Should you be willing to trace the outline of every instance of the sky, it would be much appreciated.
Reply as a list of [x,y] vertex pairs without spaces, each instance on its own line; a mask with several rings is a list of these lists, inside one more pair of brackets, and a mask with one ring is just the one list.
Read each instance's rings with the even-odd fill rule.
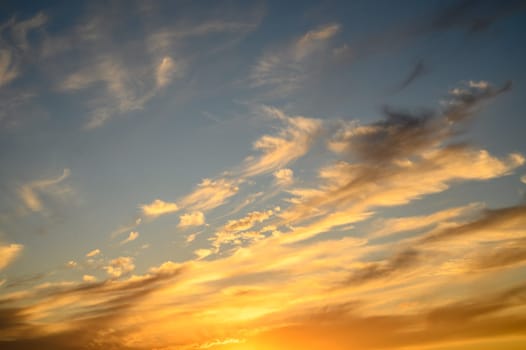
[[1,1],[0,5],[0,349],[152,349],[271,350],[426,349],[437,350],[524,349],[526,345],[526,75],[526,1],[518,1],[88,1]]

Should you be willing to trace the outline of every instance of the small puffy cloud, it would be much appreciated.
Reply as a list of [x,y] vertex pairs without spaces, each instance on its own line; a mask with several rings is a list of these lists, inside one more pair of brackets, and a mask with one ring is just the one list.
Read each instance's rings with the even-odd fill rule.
[[95,276],[91,275],[89,275],[85,274],[87,275],[83,275],[83,281],[86,282],[95,282],[97,280]]
[[5,268],[10,264],[19,256],[23,249],[23,245],[19,244],[9,244],[5,245],[0,243],[0,270],[1,270]]
[[469,87],[480,89],[486,89],[488,88],[490,84],[486,81],[469,81],[468,84]]
[[123,275],[127,274],[131,272],[135,269],[134,260],[132,257],[118,257],[118,258],[111,260],[109,264],[103,268],[107,273],[110,277],[117,278]]
[[71,172],[68,168],[65,168],[62,175],[56,178],[39,180],[28,183],[20,187],[18,191],[19,196],[26,207],[34,212],[39,212],[45,209],[39,194],[43,193],[60,198],[71,192],[71,189],[66,186],[61,186],[60,183],[69,177]]
[[122,241],[121,240],[121,245],[122,245],[135,240],[139,237],[139,232],[133,231],[131,232],[130,232],[127,238]]
[[256,223],[260,223],[270,218],[273,214],[272,209],[267,211],[257,211],[251,212],[244,217],[240,219],[236,220],[229,220],[223,228],[224,231],[231,232],[237,232],[247,230],[253,227]]
[[141,206],[143,214],[149,217],[155,217],[166,214],[172,213],[179,210],[178,204],[170,202],[165,202],[159,199],[155,199],[152,203]]
[[[224,244],[232,244],[239,245],[246,241],[251,241],[263,238],[265,237],[258,231],[248,232],[241,232],[248,230],[257,224],[265,221],[275,214],[271,209],[266,211],[256,211],[248,213],[245,217],[235,220],[229,220],[219,231],[215,233],[214,237],[210,238],[214,247],[218,249]],[[279,207],[275,207],[276,211],[279,211]]]
[[196,226],[200,226],[204,224],[205,222],[205,217],[203,213],[199,211],[194,211],[196,212],[187,213],[180,216],[180,222],[178,226],[181,227]]
[[101,250],[99,249],[95,249],[91,251],[86,254],[86,257],[90,257],[90,258],[98,255],[101,254]]
[[161,62],[157,68],[156,73],[156,78],[157,88],[161,88],[169,84],[173,80],[174,75],[177,71],[177,66],[174,60],[171,57],[167,56],[161,60]]
[[278,170],[273,173],[275,180],[275,181],[278,185],[285,186],[291,185],[293,183],[294,179],[293,177],[294,175],[292,170],[287,168],[283,168]]
[[66,267],[73,269],[77,267],[78,265],[77,261],[71,260],[66,263]]

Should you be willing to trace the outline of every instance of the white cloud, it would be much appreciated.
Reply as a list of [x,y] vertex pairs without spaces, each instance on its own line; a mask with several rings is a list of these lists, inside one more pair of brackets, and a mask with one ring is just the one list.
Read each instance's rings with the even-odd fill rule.
[[179,210],[178,204],[170,202],[165,202],[159,199],[155,199],[152,203],[141,206],[143,214],[149,217],[155,217],[166,214],[172,213]]
[[24,247],[23,245],[19,244],[0,244],[0,270],[4,269],[5,268],[9,265],[19,256],[22,251]]
[[196,212],[187,213],[180,216],[180,222],[178,226],[181,227],[196,226],[200,226],[204,224],[205,222],[205,217],[203,213],[199,211],[194,211]]
[[134,260],[132,257],[118,257],[118,258],[111,260],[109,264],[103,268],[107,273],[110,277],[117,278],[123,275],[127,274],[131,272],[135,269]]
[[93,257],[98,255],[101,254],[101,250],[99,249],[95,249],[91,251],[86,254],[86,257]]

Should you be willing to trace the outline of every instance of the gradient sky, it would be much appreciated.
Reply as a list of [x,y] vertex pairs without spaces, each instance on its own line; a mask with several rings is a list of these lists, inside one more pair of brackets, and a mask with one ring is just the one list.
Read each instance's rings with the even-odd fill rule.
[[246,350],[296,349],[311,350],[384,349],[526,349],[526,68],[526,1],[1,1],[0,10],[0,348],[4,349],[191,349]]

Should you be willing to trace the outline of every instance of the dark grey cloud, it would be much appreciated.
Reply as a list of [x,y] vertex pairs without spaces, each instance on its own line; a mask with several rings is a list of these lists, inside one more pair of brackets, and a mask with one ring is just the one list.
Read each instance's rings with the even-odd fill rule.
[[418,264],[421,259],[422,255],[419,251],[412,249],[407,249],[393,256],[388,260],[384,262],[377,262],[371,263],[367,266],[353,271],[348,279],[344,283],[344,285],[355,286],[375,280],[390,277],[397,273],[408,269]]
[[526,238],[521,239],[510,242],[503,246],[499,246],[490,250],[489,252],[478,255],[470,266],[476,271],[494,269],[516,266],[516,265],[526,263]]
[[522,284],[496,293],[491,295],[484,296],[452,303],[434,308],[427,313],[427,319],[433,323],[443,323],[449,325],[453,323],[470,321],[478,317],[486,316],[490,314],[514,307],[521,307],[526,301],[526,285]]
[[451,94],[452,98],[449,102],[448,106],[444,109],[443,115],[448,121],[453,122],[461,121],[473,115],[477,107],[482,103],[503,93],[510,91],[512,87],[512,81],[508,81],[499,88],[496,88],[484,82],[477,83],[482,85],[478,87],[476,82],[467,82],[467,88],[454,89]]
[[413,67],[409,73],[403,81],[395,88],[395,92],[399,92],[405,89],[406,88],[419,78],[424,75],[428,73],[429,70],[426,65],[425,65],[423,60],[419,60]]
[[[524,304],[526,296],[526,286],[522,284],[514,287],[474,298],[466,298],[436,307],[427,307],[423,304],[421,310],[413,313],[366,316],[360,313],[360,304],[350,308],[345,305],[328,306],[285,322],[292,326],[272,329],[258,336],[256,342],[260,340],[272,348],[282,348],[284,343],[290,348],[313,350],[323,350],[330,343],[332,349],[345,350],[351,343],[353,348],[365,350],[372,349],[396,349],[404,347],[420,348],[429,345],[441,345],[445,348],[452,342],[465,341],[499,342],[510,336],[521,335],[526,331],[526,317],[520,313],[520,309]],[[316,342],[317,339],[328,340],[322,344]],[[500,311],[508,311],[508,315],[500,315]]]
[[[526,226],[526,206],[515,206],[506,208],[483,210],[480,216],[465,224],[455,227],[442,230],[417,240],[412,247],[393,255],[384,261],[370,263],[364,267],[351,272],[349,277],[339,286],[355,286],[377,280],[388,279],[416,267],[425,260],[424,246],[429,243],[470,235],[476,235],[483,230],[499,230],[506,227],[513,227],[518,228]],[[481,248],[472,262],[466,266],[472,272],[490,269],[500,269],[515,265],[526,261],[526,238],[522,238],[513,241],[504,246],[487,245]],[[435,252],[433,254],[445,254],[447,253]]]
[[[5,304],[0,299],[0,349],[30,349],[34,348],[45,349],[137,349],[122,345],[122,335],[118,332],[106,332],[138,302],[159,288],[166,282],[173,282],[184,270],[184,266],[179,268],[160,270],[150,273],[141,279],[117,282],[113,281],[106,281],[95,283],[85,283],[74,286],[58,286],[40,290],[35,297],[39,306],[44,306],[48,302],[54,302],[63,298],[78,297],[87,299],[100,297],[104,301],[99,303],[93,308],[86,308],[71,306],[68,312],[67,321],[72,326],[71,330],[49,335],[42,335],[46,334],[38,323],[31,322],[33,305],[14,307],[15,300],[7,300]],[[110,335],[100,338],[100,331],[104,331]]]
[[396,111],[386,108],[385,111],[386,116],[384,120],[370,125],[370,130],[363,133],[358,133],[349,139],[348,148],[351,154],[358,156],[360,160],[368,162],[387,162],[402,157],[407,157],[419,152],[421,150],[429,147],[430,145],[443,138],[441,134],[442,130],[441,126],[436,124],[432,113],[428,112],[423,112],[417,115],[410,112]]
[[471,235],[475,235],[482,230],[498,229],[499,228],[510,224],[516,227],[520,227],[522,225],[526,225],[526,205],[518,205],[520,206],[515,206],[496,209],[487,209],[483,211],[479,217],[467,223],[455,227],[443,229],[423,237],[419,241],[420,244],[425,244],[432,243],[454,238]]
[[482,32],[498,21],[516,13],[526,10],[526,2],[522,0],[515,0],[493,1],[487,0],[483,1],[477,0],[460,0],[453,3],[435,14],[427,24],[421,26],[430,31],[437,31],[453,29],[460,29],[470,33]]
[[28,286],[34,284],[34,283],[39,281],[49,275],[46,273],[36,273],[38,274],[34,274],[20,277],[12,279],[9,279],[7,283],[5,284],[5,288],[16,288]]
[[342,144],[346,144],[345,149],[350,156],[354,156],[364,162],[387,164],[392,161],[420,155],[421,151],[441,144],[453,135],[458,134],[466,121],[476,112],[478,107],[488,100],[510,90],[513,83],[507,81],[501,88],[496,88],[486,82],[467,82],[465,86],[450,91],[446,105],[441,111],[435,112],[430,110],[410,111],[398,110],[388,107],[384,108],[385,119],[362,127],[354,128],[354,131],[344,130],[337,132],[332,141]]
[[436,33],[441,33],[449,31],[457,31],[469,36],[483,33],[497,22],[506,18],[526,11],[526,0],[506,0],[502,1],[480,0],[459,0],[447,3],[441,2],[438,8],[431,12],[422,14],[412,20],[406,21],[373,36],[368,37],[356,45],[357,53],[364,55],[390,49],[399,49],[422,37]]

